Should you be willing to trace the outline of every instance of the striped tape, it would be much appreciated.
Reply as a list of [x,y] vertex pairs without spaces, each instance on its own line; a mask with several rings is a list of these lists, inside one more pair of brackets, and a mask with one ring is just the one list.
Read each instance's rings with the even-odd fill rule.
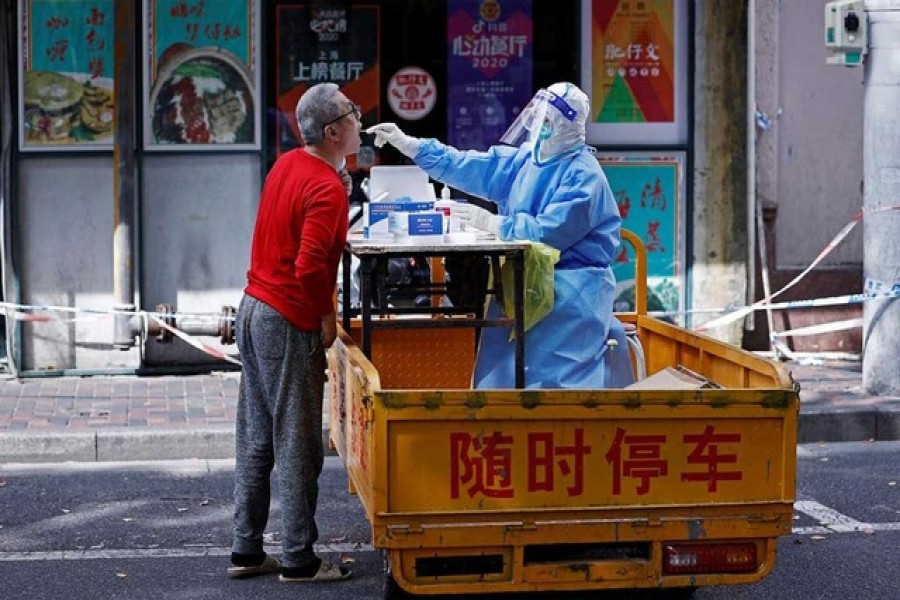
[[[776,303],[772,303],[759,307],[753,307],[752,310],[774,309],[772,310],[792,309],[857,304],[865,301],[894,298],[900,296],[900,284],[894,284],[894,289],[886,293],[875,294],[867,293],[852,294],[832,297],[787,301]],[[690,314],[713,313],[729,312],[738,309],[730,308],[710,308],[706,309],[697,309],[682,311],[649,311],[651,315],[656,317],[679,316]]]
[[[197,320],[207,319],[217,323],[223,319],[234,321],[234,317],[204,313],[156,313],[158,312],[92,309],[45,305],[25,305],[6,302],[0,302],[0,308],[6,309],[4,314],[8,319],[10,314],[15,321],[31,323],[72,323],[117,315],[137,316],[142,319],[145,324],[151,319],[163,328],[190,345],[207,354],[221,360],[240,366],[240,361],[216,348],[209,346],[192,336],[167,324],[163,319],[182,318],[191,318]],[[61,318],[53,313],[80,314],[84,315],[70,318]]]
[[703,331],[724,325],[740,319],[759,309],[772,308],[770,301],[794,286],[827,257],[849,234],[862,219],[865,212],[870,215],[890,211],[900,211],[900,205],[866,211],[860,210],[854,217],[825,247],[805,270],[779,290],[752,304],[733,311],[718,318],[694,328],[699,331]]
[[164,329],[170,332],[190,345],[208,354],[217,358],[240,366],[241,362],[233,357],[203,343],[191,336],[178,329],[171,326],[161,319],[157,317],[152,317],[154,321],[160,325]]
[[234,317],[225,317],[219,314],[209,313],[189,313],[185,312],[165,313],[150,311],[139,311],[127,310],[82,308],[66,306],[48,305],[19,304],[7,302],[0,302],[0,308],[23,312],[48,312],[81,313],[91,314],[100,316],[121,315],[135,316],[146,315],[153,317],[210,319],[217,321],[223,318],[234,321]]

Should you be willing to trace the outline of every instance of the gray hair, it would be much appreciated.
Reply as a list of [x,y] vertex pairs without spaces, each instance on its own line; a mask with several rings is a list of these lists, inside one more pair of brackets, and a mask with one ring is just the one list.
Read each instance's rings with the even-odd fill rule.
[[340,106],[336,98],[340,88],[336,83],[319,83],[307,90],[301,97],[296,105],[295,114],[304,144],[316,146],[323,141],[323,130],[326,124],[340,115],[343,107]]

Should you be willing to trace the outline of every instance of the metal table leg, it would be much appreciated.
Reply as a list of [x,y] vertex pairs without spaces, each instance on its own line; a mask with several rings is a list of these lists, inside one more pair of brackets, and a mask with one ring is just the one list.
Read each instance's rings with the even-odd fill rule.
[[362,351],[366,357],[371,358],[371,324],[372,320],[371,295],[371,278],[373,262],[374,259],[366,256],[360,256],[360,292],[361,314],[361,333]]
[[514,265],[514,309],[516,346],[515,351],[515,387],[520,389],[525,387],[525,352],[524,329],[524,251],[515,252],[513,257]]
[[342,324],[345,332],[350,333],[351,309],[351,297],[352,275],[351,271],[352,265],[352,257],[349,251],[344,250],[342,254],[343,286],[342,295]]

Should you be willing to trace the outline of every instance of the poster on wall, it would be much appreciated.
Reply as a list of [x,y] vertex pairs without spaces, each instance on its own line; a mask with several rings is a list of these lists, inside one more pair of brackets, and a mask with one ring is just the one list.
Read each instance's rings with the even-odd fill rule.
[[594,144],[683,144],[687,142],[686,102],[687,0],[582,0],[582,87],[591,98],[592,113],[587,128],[587,142]]
[[199,151],[255,149],[260,148],[259,101],[260,58],[257,46],[259,21],[259,0],[143,0],[144,74],[144,146],[148,151],[195,150]]
[[[301,136],[294,115],[297,102],[305,90],[319,82],[336,82],[348,98],[359,105],[364,123],[375,124],[380,118],[379,25],[379,7],[374,5],[351,5],[347,7],[319,7],[308,5],[281,5],[276,8],[276,87],[275,144],[276,156],[302,144]],[[374,150],[369,146],[362,146],[359,154],[348,158],[348,169],[354,171],[358,166],[370,166],[374,161]]]
[[49,0],[18,0],[19,58],[19,146],[22,151],[42,151],[111,150],[113,142],[114,116],[113,80],[114,70],[114,0],[71,0],[64,2]]
[[406,120],[419,120],[427,116],[433,109],[437,101],[437,85],[434,77],[426,70],[419,67],[411,66],[402,68],[390,77],[387,84],[387,98],[390,109],[400,118]]
[[496,143],[534,94],[532,87],[533,39],[532,0],[449,0],[447,34],[448,62],[448,143],[462,149],[484,150]]
[[[672,318],[684,309],[684,237],[682,232],[684,220],[684,176],[685,152],[676,152],[659,155],[632,153],[601,153],[597,155],[613,191],[623,222],[622,226],[640,237],[647,251],[648,295],[648,311],[671,313]],[[616,311],[634,311],[634,254],[630,245],[624,242],[612,267],[617,280]]]

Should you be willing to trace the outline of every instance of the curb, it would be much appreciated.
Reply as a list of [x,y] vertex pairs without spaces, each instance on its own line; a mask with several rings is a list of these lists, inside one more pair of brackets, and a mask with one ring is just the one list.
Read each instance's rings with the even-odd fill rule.
[[798,427],[798,443],[837,442],[862,441],[875,438],[877,427],[877,417],[876,408],[871,407],[833,407],[823,408],[817,407],[801,408]]
[[[198,459],[233,459],[235,443],[234,425],[217,425],[194,428],[103,428],[79,431],[16,432],[12,431],[0,432],[0,463],[108,462]],[[798,443],[843,442],[871,440],[888,441],[900,440],[900,399],[875,405],[857,406],[802,406],[799,417]],[[329,430],[327,416],[321,432],[326,455],[337,455],[329,442]]]
[[876,440],[900,440],[900,400],[886,403],[878,407],[876,429]]
[[[124,428],[110,428],[72,432],[60,431],[41,433],[34,432],[0,433],[0,463],[110,462],[129,461],[202,459],[233,459],[235,455],[235,434],[233,425],[196,428],[158,428],[147,430],[140,430]],[[322,436],[326,456],[336,454],[328,442],[329,429],[323,427]]]
[[96,432],[89,431],[67,432],[57,432],[50,433],[14,432],[5,432],[0,435],[0,462],[20,462],[25,463],[74,461],[81,462],[96,460]]
[[900,440],[900,401],[890,401],[885,403],[860,406],[801,406],[798,429],[798,443],[876,441],[893,441]]

